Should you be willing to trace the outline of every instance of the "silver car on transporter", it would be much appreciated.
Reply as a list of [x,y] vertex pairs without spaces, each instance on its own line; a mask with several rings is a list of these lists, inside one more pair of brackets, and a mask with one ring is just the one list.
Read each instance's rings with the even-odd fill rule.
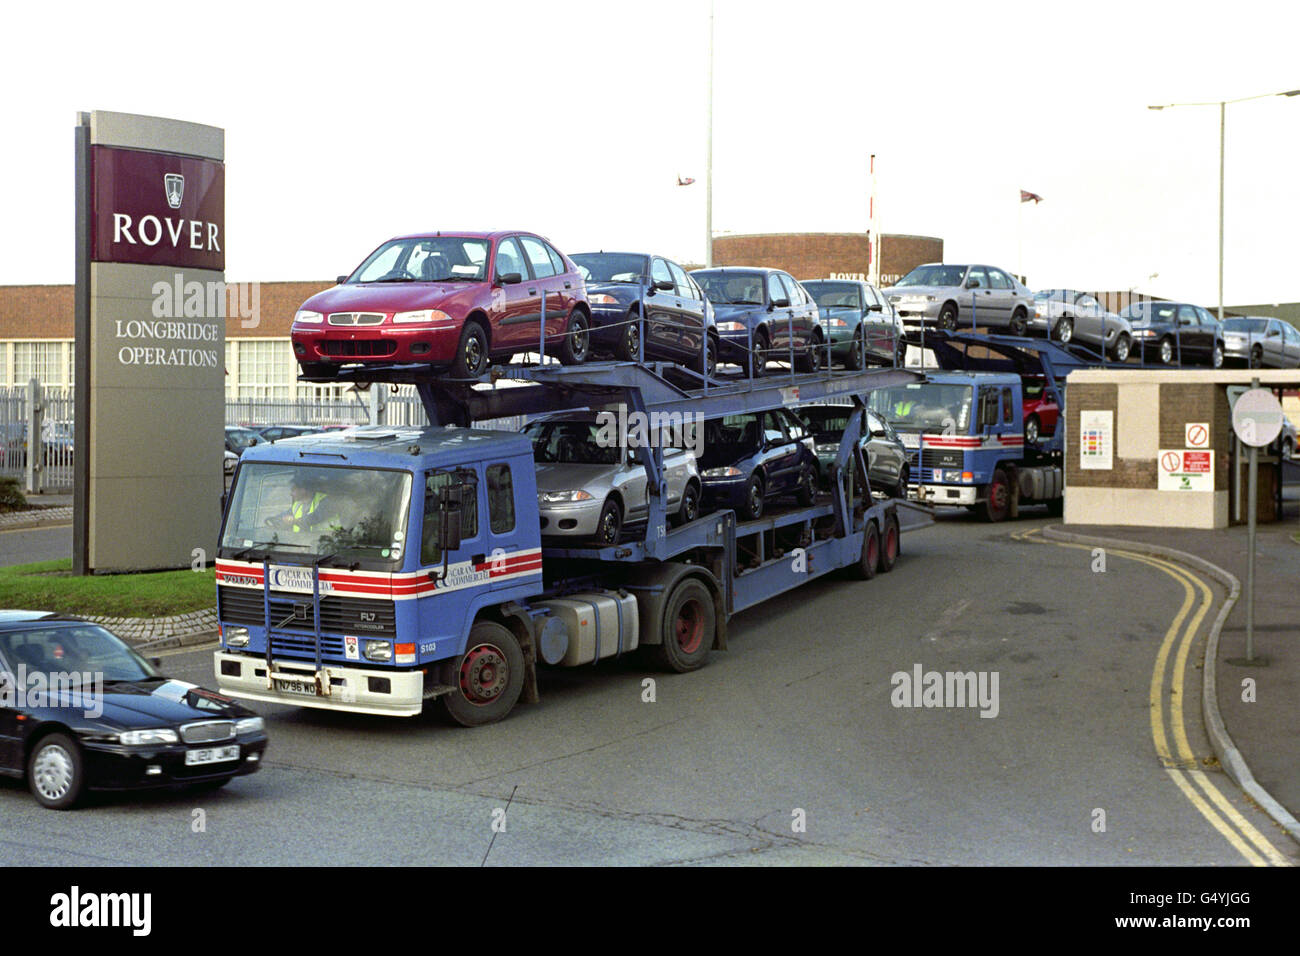
[[1132,344],[1132,327],[1127,319],[1106,310],[1100,301],[1090,294],[1068,289],[1048,289],[1034,292],[1035,312],[1030,321],[1030,329],[1063,343],[1079,341],[1100,349],[1104,347],[1105,352],[1120,362],[1128,361]]
[[[648,518],[647,474],[643,465],[634,460],[632,450],[607,440],[609,431],[594,411],[550,416],[530,422],[522,431],[532,439],[542,535],[586,538],[602,545],[616,544],[625,524]],[[694,435],[675,430],[663,449],[663,464],[668,490],[666,510],[675,524],[694,520],[700,514],[701,482],[694,452],[687,447]]]
[[897,311],[904,325],[924,325],[949,330],[975,326],[1008,330],[1017,335],[1027,335],[1034,310],[1033,293],[1006,271],[987,265],[956,265],[932,263],[917,266],[890,288],[882,291]]

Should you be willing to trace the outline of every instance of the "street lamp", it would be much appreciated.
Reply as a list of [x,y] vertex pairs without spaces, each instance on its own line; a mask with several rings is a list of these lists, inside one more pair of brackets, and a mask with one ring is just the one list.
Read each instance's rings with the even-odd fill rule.
[[1221,323],[1224,317],[1223,290],[1224,250],[1224,152],[1226,105],[1257,99],[1279,96],[1292,97],[1300,94],[1300,89],[1278,93],[1262,94],[1229,100],[1151,105],[1147,109],[1157,111],[1169,108],[1185,106],[1218,106],[1220,114],[1220,164],[1219,187],[1219,217],[1218,318]]

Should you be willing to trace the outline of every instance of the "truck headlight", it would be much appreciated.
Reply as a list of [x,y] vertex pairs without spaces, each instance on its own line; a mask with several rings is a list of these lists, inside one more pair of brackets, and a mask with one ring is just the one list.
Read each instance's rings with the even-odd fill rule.
[[264,731],[264,719],[259,716],[239,719],[236,723],[236,735],[241,734],[259,732]]
[[248,629],[244,627],[225,627],[222,631],[226,646],[232,648],[241,647],[248,647],[250,639]]
[[307,310],[298,310],[294,317],[294,324],[320,324],[323,320],[323,315],[318,312]]
[[126,731],[119,734],[119,741],[123,744],[133,746],[139,746],[176,743],[180,741],[176,731],[168,728],[157,728]]
[[393,655],[392,646],[389,642],[380,640],[366,640],[364,643],[364,655],[366,659],[374,661],[387,662],[391,661]]
[[959,470],[945,470],[943,473],[943,481],[949,483],[959,483],[962,479],[962,472]]
[[574,502],[594,500],[592,495],[582,489],[538,493],[539,504],[570,503]]
[[393,315],[393,322],[398,324],[415,323],[448,322],[453,321],[451,316],[440,310],[431,309],[412,311],[398,312]]

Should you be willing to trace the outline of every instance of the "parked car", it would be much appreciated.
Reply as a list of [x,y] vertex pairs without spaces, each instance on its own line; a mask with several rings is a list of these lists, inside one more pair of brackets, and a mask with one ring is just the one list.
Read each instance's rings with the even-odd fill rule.
[[1277,318],[1248,316],[1244,317],[1228,317],[1223,320],[1224,348],[1224,361],[1244,364],[1252,368],[1300,368],[1300,331],[1289,323]]
[[315,434],[321,431],[320,427],[300,425],[269,425],[254,427],[263,441],[272,442],[284,438],[307,434]]
[[855,280],[819,280],[805,280],[801,283],[817,304],[825,339],[831,343],[831,359],[850,369],[861,369],[871,360],[901,366],[905,364],[906,350],[902,324],[896,310],[873,284]]
[[1297,429],[1294,423],[1284,414],[1283,419],[1282,430],[1279,436],[1279,452],[1284,460],[1290,460],[1294,455],[1298,445],[1297,440]]
[[884,292],[890,303],[894,305],[905,325],[922,324],[948,330],[975,325],[990,328],[1005,328],[1018,335],[1028,334],[1030,319],[1035,310],[1032,292],[1004,270],[985,265],[955,265],[932,263],[916,267]]
[[[529,423],[522,431],[532,440],[538,490],[542,535],[592,538],[602,545],[616,544],[625,524],[648,517],[647,473],[644,466],[634,459],[629,448],[602,443],[601,427],[594,414],[584,413],[551,416]],[[699,514],[702,486],[694,454],[681,442],[663,448],[663,465],[668,488],[666,509],[676,523],[692,522]]]
[[691,272],[713,305],[720,345],[719,361],[738,365],[753,377],[762,375],[768,362],[788,361],[792,351],[796,371],[814,372],[820,367],[824,351],[821,347],[824,336],[815,302],[796,280],[786,272],[774,269],[724,267]]
[[[608,353],[623,361],[662,360],[677,362],[711,375],[717,362],[718,344],[712,305],[698,284],[676,263],[664,257],[639,253],[598,252],[577,254],[571,257],[584,279],[592,316],[591,342],[593,351]],[[645,349],[641,344],[642,326],[640,310],[645,301]],[[702,351],[701,333],[705,334],[708,353]]]
[[239,457],[246,448],[257,443],[263,439],[258,432],[251,428],[240,426],[226,425],[225,430],[225,440],[223,461],[225,473],[233,473]]
[[308,299],[297,312],[290,332],[295,355],[305,377],[325,377],[340,365],[352,363],[418,363],[448,369],[454,377],[475,378],[485,373],[489,359],[504,359],[521,352],[536,352],[540,346],[543,296],[546,310],[546,351],[567,365],[584,362],[589,351],[590,313],[584,282],[575,264],[539,235],[521,232],[415,234],[390,240],[374,251],[350,276],[339,278],[339,284]]
[[[861,428],[860,442],[867,464],[869,481],[873,491],[881,490],[894,497],[906,498],[909,478],[909,469],[906,449],[892,427],[874,411],[867,409],[865,427]],[[829,484],[829,467],[836,460],[844,433],[855,410],[849,405],[806,404],[793,409],[812,435],[823,486]]]
[[126,790],[180,786],[217,789],[236,776],[258,771],[267,742],[263,719],[231,699],[186,682],[168,679],[152,664],[101,625],[41,611],[0,610],[0,682],[6,686],[0,701],[0,773],[25,779],[35,799],[46,808],[64,810],[74,807],[87,790]]
[[1030,329],[1066,344],[1077,340],[1101,349],[1120,362],[1127,361],[1131,351],[1132,330],[1128,320],[1106,310],[1098,300],[1090,294],[1066,289],[1053,289],[1034,292],[1035,311],[1030,321]]
[[802,505],[810,505],[815,500],[819,470],[813,437],[802,422],[787,408],[772,411],[736,414],[706,422],[703,449],[699,462],[706,506],[713,508],[732,508],[744,521],[761,518],[768,501],[783,495],[794,495]]
[[1166,365],[1201,363],[1216,368],[1222,367],[1225,353],[1223,328],[1205,308],[1191,304],[1165,301],[1142,300],[1128,304],[1119,314],[1130,322],[1134,343],[1138,348],[1143,361],[1157,361]]
[[1049,386],[1045,377],[1029,375],[1025,375],[1021,377],[1023,382],[1022,405],[1022,417],[1024,425],[1024,440],[1027,445],[1037,444],[1042,436],[1050,436],[1055,433],[1061,410],[1060,400],[1053,389]]

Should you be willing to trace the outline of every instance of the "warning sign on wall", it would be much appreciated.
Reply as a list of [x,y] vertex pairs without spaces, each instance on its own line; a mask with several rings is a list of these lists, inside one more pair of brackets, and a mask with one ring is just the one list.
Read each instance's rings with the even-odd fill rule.
[[1157,454],[1158,476],[1158,489],[1162,491],[1200,491],[1209,492],[1214,490],[1213,452],[1181,449],[1159,450]]
[[1209,448],[1209,423],[1187,423],[1185,427],[1185,445],[1189,448]]

